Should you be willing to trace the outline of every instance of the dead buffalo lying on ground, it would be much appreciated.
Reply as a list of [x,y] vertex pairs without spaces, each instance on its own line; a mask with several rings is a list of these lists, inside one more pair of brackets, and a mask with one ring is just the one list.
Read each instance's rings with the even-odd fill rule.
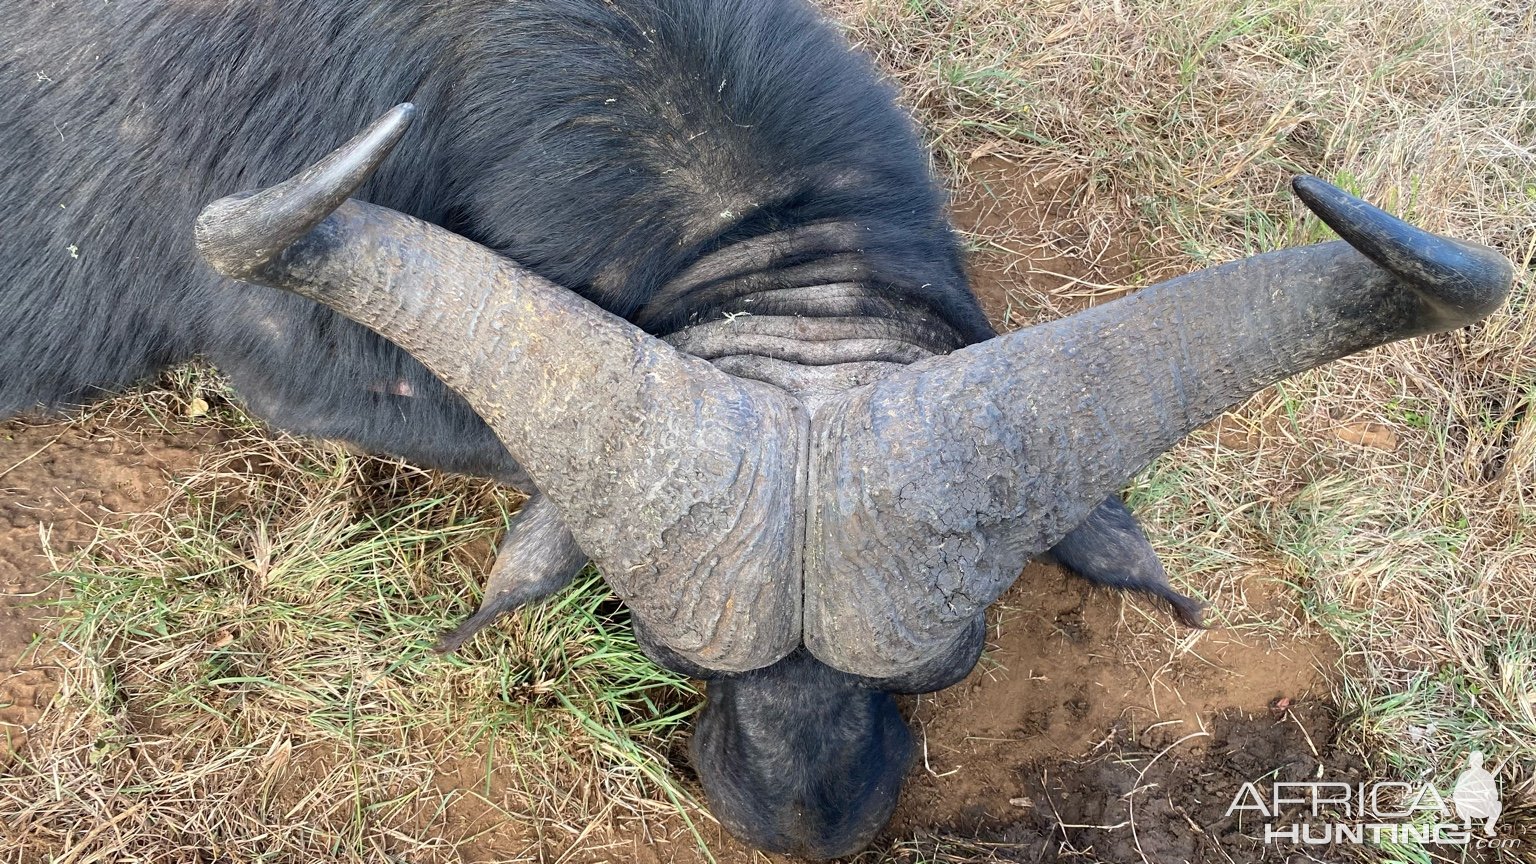
[[[482,612],[449,640],[457,643],[499,612],[558,590],[590,556],[633,611],[640,641],[658,662],[711,680],[693,751],[712,809],[736,834],[764,848],[826,858],[862,848],[891,814],[911,743],[889,693],[937,690],[966,675],[980,653],[983,613],[1032,556],[1049,552],[1091,580],[1158,592],[1192,619],[1199,607],[1173,592],[1135,523],[1112,495],[1135,470],[1197,426],[1271,382],[1356,350],[1476,321],[1501,303],[1513,271],[1497,254],[1415,230],[1313,178],[1297,180],[1297,193],[1348,241],[1277,253],[1201,272],[1047,325],[995,339],[972,296],[923,151],[885,84],[800,0],[527,0],[519,3],[344,0],[191,4],[163,2],[69,6],[19,2],[0,10],[7,119],[0,127],[0,273],[0,414],[82,401],[198,354],[221,365],[256,412],[276,425],[445,468],[495,477],[534,494],[504,541]],[[217,194],[270,186],[407,97],[420,108],[396,107],[347,146],[290,182],[212,205],[190,231],[193,216]]]

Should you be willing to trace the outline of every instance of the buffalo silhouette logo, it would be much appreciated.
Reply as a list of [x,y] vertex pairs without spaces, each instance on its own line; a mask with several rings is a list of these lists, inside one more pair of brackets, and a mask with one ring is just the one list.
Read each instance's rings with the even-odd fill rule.
[[1470,830],[1473,820],[1484,820],[1484,835],[1491,837],[1495,835],[1495,824],[1502,811],[1498,788],[1494,774],[1483,767],[1484,755],[1481,751],[1472,751],[1469,755],[1469,766],[1458,778],[1453,789],[1452,800],[1457,814],[1466,828]]

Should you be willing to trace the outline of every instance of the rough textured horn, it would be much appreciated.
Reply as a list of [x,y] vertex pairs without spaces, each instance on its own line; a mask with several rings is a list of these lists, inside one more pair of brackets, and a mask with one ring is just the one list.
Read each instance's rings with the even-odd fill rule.
[[215,201],[197,221],[197,243],[204,257],[224,275],[296,292],[339,311],[408,350],[474,406],[557,509],[579,543],[653,636],[678,653],[712,670],[741,671],[766,666],[787,655],[799,642],[800,577],[796,490],[807,426],[805,413],[782,392],[756,382],[736,380],[472,241],[393,211],[346,199],[388,153],[412,115],[403,105],[319,164],[276,188]]
[[1314,178],[1299,178],[1295,189],[1347,240],[1268,254],[1197,272],[1072,316],[913,365],[818,411],[811,469],[813,499],[807,539],[805,639],[822,661],[853,674],[887,678],[950,651],[980,612],[1012,582],[1026,561],[1059,540],[1108,494],[1184,435],[1273,382],[1345,355],[1398,339],[1470,324],[1498,307],[1510,289],[1514,269],[1493,250],[1432,236]]

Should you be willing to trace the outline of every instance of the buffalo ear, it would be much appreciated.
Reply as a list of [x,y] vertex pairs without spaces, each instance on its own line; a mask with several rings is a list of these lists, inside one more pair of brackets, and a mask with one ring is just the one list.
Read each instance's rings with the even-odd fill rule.
[[456,652],[483,629],[522,606],[540,601],[567,587],[586,565],[588,559],[576,544],[554,507],[543,494],[535,493],[523,504],[501,542],[477,612],[443,635],[433,650],[443,654]]

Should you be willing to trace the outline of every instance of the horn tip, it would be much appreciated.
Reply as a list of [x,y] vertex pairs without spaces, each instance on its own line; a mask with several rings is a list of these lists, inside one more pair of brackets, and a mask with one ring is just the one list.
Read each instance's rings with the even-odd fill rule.
[[247,279],[325,218],[368,179],[404,137],[418,110],[412,102],[400,102],[373,121],[366,130],[289,180],[261,191],[240,193],[209,203],[197,217],[194,230],[196,248],[213,268],[224,276],[240,280]]
[[394,106],[380,118],[379,125],[388,127],[392,130],[404,131],[416,117],[418,110],[413,102],[403,102]]
[[372,123],[367,130],[341,149],[346,150],[355,148],[355,158],[370,166],[369,170],[383,160],[401,140],[409,129],[418,111],[413,102],[402,102],[391,108]]
[[1361,199],[1347,192],[1338,186],[1312,174],[1299,174],[1292,177],[1291,186],[1294,194],[1314,213],[1337,230],[1337,222],[1347,220],[1346,208],[1356,207],[1387,215]]
[[1514,271],[1509,261],[1492,248],[1436,235],[1390,214],[1316,176],[1303,174],[1292,177],[1292,190],[1303,203],[1345,241],[1380,266],[1425,291],[1425,298],[1442,311],[1435,329],[1450,329],[1474,322],[1497,309],[1512,290]]

